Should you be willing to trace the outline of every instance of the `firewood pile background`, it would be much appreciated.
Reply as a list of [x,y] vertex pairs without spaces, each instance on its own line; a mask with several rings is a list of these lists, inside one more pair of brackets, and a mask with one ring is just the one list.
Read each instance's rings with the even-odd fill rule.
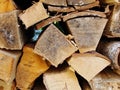
[[0,90],[120,90],[120,4],[119,0],[0,0]]

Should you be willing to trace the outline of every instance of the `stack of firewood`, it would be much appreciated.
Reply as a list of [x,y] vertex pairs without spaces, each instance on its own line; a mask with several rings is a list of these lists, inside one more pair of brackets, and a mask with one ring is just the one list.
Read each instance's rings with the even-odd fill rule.
[[120,5],[119,0],[31,0],[26,3],[26,7],[24,4],[26,0],[13,0],[1,0],[0,3],[0,90],[47,90],[119,90],[120,88],[120,39]]

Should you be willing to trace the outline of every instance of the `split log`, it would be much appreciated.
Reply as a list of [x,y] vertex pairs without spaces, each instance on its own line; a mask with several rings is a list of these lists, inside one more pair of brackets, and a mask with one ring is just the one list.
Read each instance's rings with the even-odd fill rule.
[[58,69],[59,68],[55,69],[56,68],[52,69],[51,69],[44,73],[43,76],[43,80],[45,85],[47,89],[48,90],[81,90],[81,88],[78,81],[74,71],[73,71],[68,68],[64,68]]
[[77,18],[71,19],[67,21],[66,22],[70,32],[74,37],[74,39],[78,47],[80,52],[83,53],[89,51],[96,50],[96,48],[102,35],[104,28],[107,22],[107,19],[98,17],[81,17]]
[[88,81],[89,81],[101,71],[106,67],[109,65],[110,65],[110,60],[106,57],[96,52],[89,52],[91,53],[77,54],[77,53],[72,55],[72,57],[68,59],[68,64],[80,75]]
[[21,13],[17,10],[12,11],[7,13],[4,13],[0,14],[0,48],[2,48],[14,50],[21,50],[23,46],[24,42],[25,44],[24,33],[23,35],[24,31],[20,29],[21,27],[20,28],[20,23],[18,21],[18,14]]
[[120,78],[119,80],[120,76],[115,73],[111,70],[109,69],[105,69],[105,70],[101,72],[89,82],[90,86],[91,86],[92,90],[119,90],[120,88]]
[[120,41],[101,41],[98,46],[97,51],[106,56],[112,61],[112,64],[111,65],[113,70],[120,75]]
[[16,5],[15,4],[13,1],[14,0],[0,0],[0,13],[3,13],[11,11],[16,9]]
[[120,37],[120,2],[119,4],[115,4],[114,8],[113,9],[107,24],[103,34],[108,37],[110,38],[119,37]]
[[24,45],[23,51],[23,55],[19,64],[18,65],[17,69],[16,78],[17,87],[22,90],[26,90],[31,89],[34,82],[36,78],[37,78],[49,68],[49,65],[43,60],[41,56],[38,55],[33,52],[33,48],[32,45],[26,45],[25,47]]
[[39,1],[40,2],[36,3],[24,11],[24,12],[19,15],[20,19],[22,20],[26,27],[27,28],[37,23],[38,22],[43,20],[49,17],[42,3]]
[[97,0],[67,0],[68,5],[84,5],[92,3],[96,1]]
[[66,0],[39,0],[42,2],[49,5],[60,6],[67,6],[67,4]]
[[76,51],[78,50],[77,47],[74,46],[70,41],[66,39],[65,35],[56,28],[58,27],[55,27],[52,23],[43,33],[38,40],[35,46],[34,52],[37,53],[37,54],[42,56],[47,59],[50,63],[56,67],[60,64],[63,63],[64,60],[70,56]]
[[7,83],[1,80],[0,81],[0,90],[16,90],[15,83],[14,81],[10,83]]
[[14,78],[15,80],[16,67],[18,62],[21,55],[21,52],[17,51],[10,51],[0,50],[0,80],[2,80],[6,82],[6,83],[10,83],[13,82]]
[[58,16],[54,16],[42,21],[36,25],[36,28],[39,29],[46,26],[47,25],[52,24],[50,23],[61,21],[61,15],[56,15]]

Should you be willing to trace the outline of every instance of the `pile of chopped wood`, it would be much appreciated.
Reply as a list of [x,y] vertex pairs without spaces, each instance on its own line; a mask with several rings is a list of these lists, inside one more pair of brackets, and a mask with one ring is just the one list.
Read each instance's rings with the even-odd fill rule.
[[13,0],[1,0],[0,3],[0,90],[62,90],[120,90],[120,28],[120,4],[119,0]]

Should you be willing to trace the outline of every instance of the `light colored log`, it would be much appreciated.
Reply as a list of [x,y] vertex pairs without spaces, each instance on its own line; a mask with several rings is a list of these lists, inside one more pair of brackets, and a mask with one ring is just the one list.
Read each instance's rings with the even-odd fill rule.
[[46,59],[53,65],[56,67],[60,64],[62,64],[66,58],[67,58],[73,54],[77,49],[78,51],[77,47],[76,47],[67,39],[66,38],[64,34],[60,31],[59,30],[57,27],[52,24],[43,32],[43,33],[38,40],[35,46],[34,52],[37,53],[37,54],[42,56]]
[[104,56],[95,52],[90,52],[92,53],[77,54],[78,53],[71,55],[73,56],[69,59],[68,60],[68,64],[80,75],[88,81],[89,81],[101,71],[106,67],[109,65],[110,65],[110,60]]

